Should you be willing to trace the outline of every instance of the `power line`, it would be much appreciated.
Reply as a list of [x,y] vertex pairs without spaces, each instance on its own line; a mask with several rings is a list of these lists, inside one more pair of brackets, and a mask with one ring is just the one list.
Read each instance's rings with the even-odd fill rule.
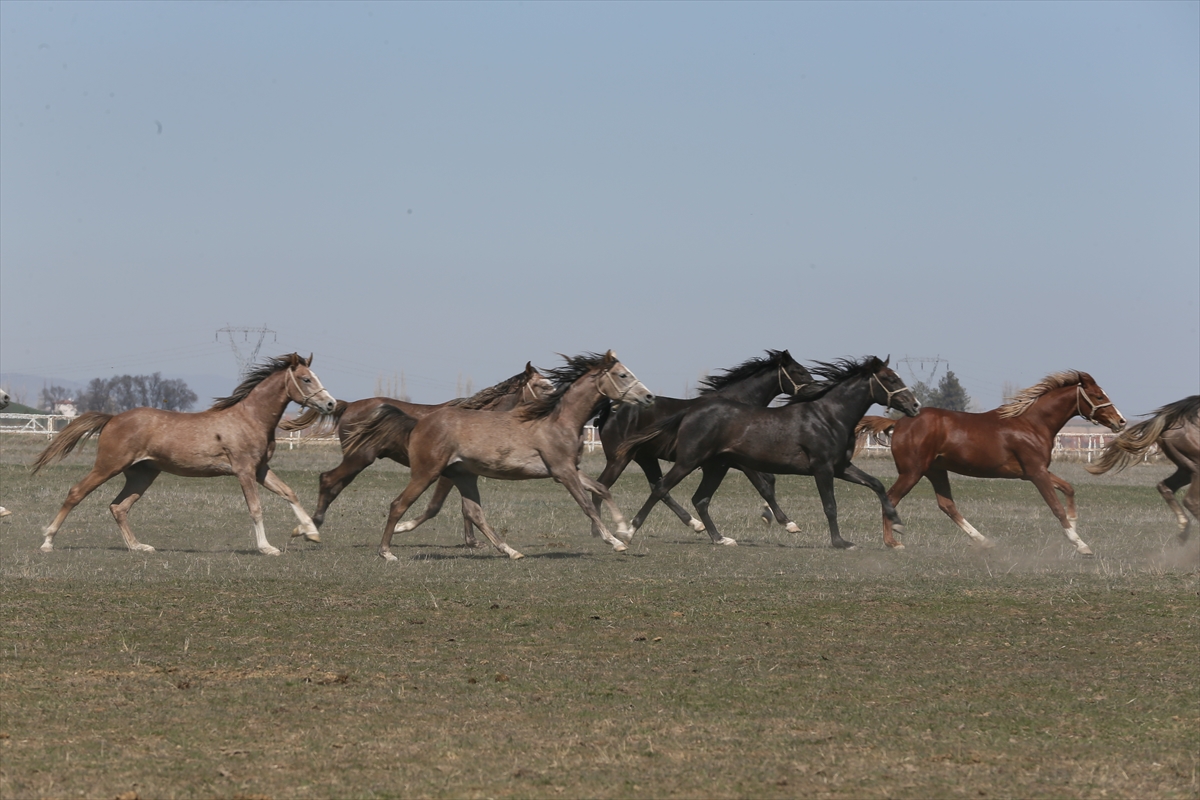
[[[249,368],[255,364],[260,350],[267,335],[271,335],[273,341],[277,341],[277,332],[264,326],[260,328],[244,326],[227,326],[216,331],[216,337],[219,342],[221,334],[225,333],[238,364],[240,376],[246,374]],[[252,334],[257,334],[257,339],[247,355],[242,348],[238,347],[237,334],[241,334],[243,343],[249,345]]]

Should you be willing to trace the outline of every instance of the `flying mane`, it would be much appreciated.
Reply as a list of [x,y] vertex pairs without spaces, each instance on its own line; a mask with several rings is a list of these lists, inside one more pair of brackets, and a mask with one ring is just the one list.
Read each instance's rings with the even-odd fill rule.
[[[522,407],[518,412],[521,419],[532,420],[546,417],[556,408],[565,392],[577,381],[590,371],[605,364],[607,360],[607,354],[599,354],[590,352],[571,357],[563,355],[567,363],[563,366],[548,370],[542,374],[554,385],[554,389],[541,398]],[[607,398],[603,398],[597,404],[597,411],[602,402],[607,402]]]
[[214,398],[211,410],[218,410],[230,408],[244,399],[262,382],[273,374],[289,368],[304,361],[296,353],[272,358],[263,363],[252,367],[246,374],[243,380],[229,397]]
[[1041,397],[1050,391],[1066,386],[1081,384],[1085,378],[1091,378],[1087,374],[1074,370],[1068,370],[1051,374],[1036,384],[1020,391],[1008,402],[997,409],[1001,418],[1009,418],[1021,415],[1027,410]]
[[777,369],[783,366],[785,351],[773,350],[767,350],[767,356],[750,358],[741,364],[728,369],[722,370],[720,374],[707,377],[701,380],[698,394],[704,395],[716,392],[738,382],[771,369]]
[[479,410],[486,409],[508,395],[516,393],[528,380],[527,372],[523,371],[499,383],[484,389],[467,398],[460,398],[450,401],[447,405],[470,410]]
[[813,362],[814,366],[808,370],[816,377],[821,379],[805,386],[788,400],[787,405],[804,402],[810,402],[820,398],[842,383],[853,378],[871,375],[878,371],[882,363],[876,356],[866,356],[859,360],[839,359],[832,362]]

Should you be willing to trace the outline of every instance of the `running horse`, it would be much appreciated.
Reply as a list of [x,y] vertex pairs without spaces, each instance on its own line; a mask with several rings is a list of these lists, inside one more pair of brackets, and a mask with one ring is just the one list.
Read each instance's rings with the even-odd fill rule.
[[[596,423],[607,464],[596,480],[610,489],[631,461],[640,466],[651,488],[664,476],[658,460],[675,461],[676,454],[668,435],[664,434],[622,451],[622,443],[668,417],[699,406],[717,397],[762,407],[781,394],[793,396],[804,386],[813,382],[813,376],[785,350],[766,350],[766,357],[753,358],[702,381],[698,398],[681,399],[658,396],[652,406],[646,409],[625,405],[602,404]],[[763,520],[770,523],[772,516],[790,532],[799,532],[799,527],[778,507],[774,491],[775,475],[748,469],[743,472],[764,500]],[[706,531],[705,524],[693,516],[667,492],[662,500],[684,524],[690,525],[696,532]],[[736,545],[736,540],[709,532],[714,544]]]
[[84,439],[99,433],[96,459],[90,472],[71,488],[61,509],[46,529],[41,551],[52,552],[54,537],[70,511],[94,490],[121,472],[125,475],[125,486],[109,506],[129,550],[153,553],[154,547],[138,542],[127,522],[130,509],[163,471],[187,477],[237,476],[252,519],[256,549],[263,554],[277,555],[281,552],[266,539],[258,488],[259,484],[288,501],[299,522],[299,534],[311,541],[319,541],[319,533],[292,490],[268,467],[275,448],[275,431],[290,401],[328,414],[336,403],[310,368],[312,356],[305,360],[295,353],[271,359],[251,369],[231,396],[216,399],[210,409],[195,414],[139,407],[116,415],[92,411],[82,414],[59,433],[31,466],[34,473],[69,454]]
[[[4,390],[0,388],[0,410],[7,408],[11,400],[10,395]],[[10,516],[13,513],[0,505],[0,517]]]
[[[553,478],[567,489],[606,542],[617,552],[624,551],[632,534],[607,488],[578,469],[583,427],[604,399],[649,406],[655,397],[610,350],[603,355],[592,353],[566,358],[566,365],[547,372],[555,390],[539,400],[508,412],[485,412],[449,407],[440,408],[418,420],[391,406],[382,406],[345,442],[348,453],[406,435],[411,471],[409,483],[391,505],[378,552],[386,561],[398,560],[389,548],[393,533],[411,529],[410,524],[399,520],[426,489],[441,477],[449,478],[462,495],[464,514],[500,551],[515,559],[524,556],[498,538],[483,516],[478,487],[478,476],[507,480]],[[599,495],[608,505],[617,526],[617,536],[608,533],[588,494]]]
[[663,420],[622,445],[625,452],[657,436],[670,435],[676,454],[675,464],[657,484],[631,524],[635,531],[643,524],[648,514],[667,492],[697,468],[702,470],[702,479],[691,500],[710,534],[720,537],[708,511],[712,497],[731,467],[768,473],[813,475],[827,519],[833,548],[852,549],[855,545],[840,536],[833,478],[869,487],[879,497],[884,514],[899,527],[900,520],[880,481],[852,464],[856,425],[874,402],[916,416],[921,404],[886,362],[870,355],[858,361],[818,362],[809,370],[821,380],[796,393],[786,405],[774,408],[762,408],[718,398]]
[[[346,448],[346,442],[352,431],[367,420],[379,408],[385,405],[397,408],[414,418],[419,419],[439,408],[450,406],[473,410],[506,411],[537,400],[553,389],[552,384],[528,362],[523,371],[495,385],[482,390],[467,398],[460,398],[433,405],[413,403],[386,397],[374,397],[350,402],[338,401],[332,413],[323,416],[310,409],[294,419],[281,424],[281,430],[292,431],[308,428],[319,420],[334,422],[344,456],[340,464],[320,475],[318,500],[311,520],[318,530],[323,524],[328,508],[346,487],[364,470],[380,458],[388,458],[404,466],[409,466],[406,434],[389,441],[377,441],[370,447],[363,447],[351,453]],[[421,520],[435,516],[453,484],[448,481],[439,490]],[[464,546],[479,547],[471,523],[464,518]]]
[[[916,418],[895,420],[866,416],[858,427],[859,434],[891,432],[891,450],[899,475],[887,496],[896,507],[924,476],[932,483],[939,508],[980,546],[991,547],[995,544],[973,527],[959,512],[951,494],[948,472],[983,478],[1021,478],[1034,484],[1080,555],[1092,555],[1092,551],[1076,531],[1077,515],[1073,486],[1049,470],[1056,433],[1075,415],[1118,432],[1127,422],[1088,373],[1073,370],[1051,374],[1038,383],[1019,392],[1010,402],[990,411],[976,414],[928,407]],[[892,522],[884,517],[884,544],[897,549],[904,547],[894,538]],[[1066,498],[1066,507],[1057,499],[1056,490]]]
[[1200,518],[1200,395],[1193,395],[1157,409],[1151,418],[1131,426],[1108,444],[1096,463],[1087,465],[1086,469],[1093,474],[1102,474],[1112,469],[1122,470],[1141,457],[1154,445],[1177,467],[1176,471],[1158,484],[1156,488],[1178,519],[1180,543],[1188,541],[1192,524],[1174,494],[1190,484],[1189,490],[1183,499],[1183,504],[1193,517]]

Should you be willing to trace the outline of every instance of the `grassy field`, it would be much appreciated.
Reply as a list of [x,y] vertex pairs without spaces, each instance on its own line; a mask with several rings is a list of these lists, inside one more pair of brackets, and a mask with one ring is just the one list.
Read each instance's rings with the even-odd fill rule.
[[[140,539],[160,549],[149,555],[127,553],[106,507],[120,481],[104,486],[71,514],[51,554],[39,553],[40,531],[90,464],[90,448],[33,478],[24,467],[44,441],[0,436],[0,502],[15,512],[0,525],[0,792],[3,798],[772,797],[1200,797],[1200,614],[1197,547],[1176,544],[1174,519],[1152,487],[1167,471],[1156,465],[1098,478],[1069,463],[1057,470],[1078,488],[1081,533],[1098,557],[1078,558],[1032,486],[1021,482],[955,480],[961,510],[1000,546],[979,551],[937,509],[924,483],[899,508],[908,528],[903,552],[882,548],[878,503],[867,490],[838,483],[843,531],[860,549],[833,551],[811,479],[780,477],[780,500],[804,530],[796,536],[757,521],[757,499],[741,475],[731,474],[713,504],[714,517],[740,547],[713,547],[660,506],[622,556],[587,535],[588,523],[561,487],[546,481],[481,485],[488,517],[527,558],[516,563],[492,551],[463,551],[458,508],[392,542],[401,563],[385,564],[375,554],[387,505],[406,477],[390,463],[365,472],[331,509],[320,545],[292,543],[278,559],[254,553],[244,502],[234,481],[161,478],[131,516]],[[332,448],[278,453],[275,468],[312,508],[318,471],[337,463]],[[265,496],[268,537],[282,547],[294,523],[284,501]],[[616,486],[617,502],[631,515],[648,492],[641,476],[630,471]],[[871,459],[863,467],[890,483],[891,462]],[[694,478],[675,494],[687,500]]]

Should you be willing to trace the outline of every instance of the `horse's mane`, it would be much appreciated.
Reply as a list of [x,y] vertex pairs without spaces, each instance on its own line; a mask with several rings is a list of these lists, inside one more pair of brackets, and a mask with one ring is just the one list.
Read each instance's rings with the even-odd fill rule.
[[704,395],[716,392],[729,386],[771,369],[776,369],[782,367],[786,352],[777,350],[767,350],[765,357],[753,357],[738,365],[728,369],[722,370],[720,374],[707,377],[701,380],[698,394]]
[[447,405],[463,409],[476,410],[486,409],[505,397],[518,391],[528,382],[528,376],[525,370],[501,382],[482,390],[467,398],[460,398],[450,401]]
[[272,375],[304,361],[296,353],[272,358],[261,364],[252,367],[246,372],[245,377],[230,396],[218,398],[214,398],[211,410],[218,410],[230,408],[246,398],[259,384]]
[[788,400],[787,405],[816,400],[846,381],[854,378],[871,375],[878,371],[882,363],[876,356],[866,356],[859,360],[847,359],[837,359],[831,362],[815,361],[809,369],[810,373],[821,380],[806,385]]
[[1127,428],[1107,445],[1096,462],[1084,467],[1093,474],[1102,474],[1112,469],[1122,470],[1139,458],[1152,446],[1156,444],[1166,431],[1181,423],[1196,425],[1200,420],[1200,395],[1194,395],[1161,407],[1153,412],[1153,416]]
[[571,386],[590,371],[605,364],[609,360],[608,355],[589,352],[572,357],[559,354],[568,362],[563,366],[544,371],[542,375],[552,382],[554,388],[541,398],[521,407],[518,412],[522,420],[532,420],[546,417],[557,407],[562,397]]
[[1085,379],[1091,379],[1087,374],[1076,370],[1068,370],[1050,374],[1040,382],[1020,391],[1008,402],[997,408],[1000,418],[1009,418],[1019,416],[1029,409],[1038,399],[1053,390],[1067,386],[1082,384]]

